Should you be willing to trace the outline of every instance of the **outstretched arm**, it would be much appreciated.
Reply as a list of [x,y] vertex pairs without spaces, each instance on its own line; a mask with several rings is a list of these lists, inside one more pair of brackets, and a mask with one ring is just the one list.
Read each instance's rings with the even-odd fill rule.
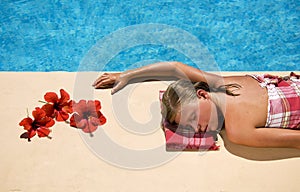
[[126,71],[122,73],[106,73],[101,76],[94,82],[93,86],[96,88],[104,88],[114,85],[112,92],[112,94],[123,88],[128,82],[128,81],[139,78],[149,79],[153,79],[159,77],[174,77],[180,79],[188,79],[194,82],[201,81],[208,82],[213,85],[218,81],[221,77],[217,75],[205,72],[179,62],[160,62],[135,69]]
[[287,129],[279,128],[255,128],[247,127],[249,128],[239,129],[240,130],[235,129],[235,131],[228,134],[228,139],[237,144],[240,144],[253,147],[280,147],[295,148],[300,149],[300,131],[298,130]]

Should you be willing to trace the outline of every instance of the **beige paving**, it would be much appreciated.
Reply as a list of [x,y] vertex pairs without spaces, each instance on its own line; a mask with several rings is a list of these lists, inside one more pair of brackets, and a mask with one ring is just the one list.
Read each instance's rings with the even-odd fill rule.
[[[0,191],[48,192],[53,191],[78,191],[82,192],[103,191],[113,192],[118,191],[151,191],[196,192],[200,191],[209,192],[226,192],[255,191],[272,192],[299,191],[300,155],[300,150],[290,149],[261,149],[238,146],[227,141],[226,136],[223,132],[224,141],[220,136],[219,142],[221,146],[219,151],[201,153],[197,152],[171,153],[166,151],[152,155],[153,148],[164,147],[164,139],[159,124],[159,114],[158,91],[165,88],[169,82],[146,82],[131,85],[117,95],[111,97],[110,90],[95,90],[90,86],[94,79],[101,73],[70,73],[66,72],[34,73],[11,73],[0,72],[1,106],[0,116],[2,124],[0,128],[1,142],[0,155]],[[43,95],[50,90],[58,93],[60,88],[66,89],[75,100],[84,99],[99,99],[102,103],[102,111],[107,118],[107,123],[100,128],[95,134],[95,138],[100,140],[96,147],[89,145],[89,137],[63,123],[58,123],[52,128],[51,139],[34,137],[30,143],[18,137],[24,132],[18,124],[26,115],[26,109],[30,112],[37,106],[43,106],[37,100],[43,100]],[[100,137],[104,134],[118,145],[135,152],[131,158],[123,149],[115,148],[109,144],[104,144]],[[100,155],[98,149],[106,150],[114,159],[114,164]],[[148,162],[147,166],[143,166],[142,162]],[[139,156],[140,151],[145,155]],[[148,126],[150,131],[145,130]]]

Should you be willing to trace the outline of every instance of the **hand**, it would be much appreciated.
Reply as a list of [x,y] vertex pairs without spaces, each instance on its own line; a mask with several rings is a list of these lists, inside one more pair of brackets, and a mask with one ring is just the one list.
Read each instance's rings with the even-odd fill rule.
[[93,84],[94,88],[98,89],[105,88],[112,88],[114,84],[115,84],[117,80],[118,81],[120,74],[121,73],[106,73],[102,74],[100,77],[99,76]]
[[112,95],[121,89],[127,84],[128,80],[125,75],[123,75],[120,73],[105,73],[98,78],[96,80],[93,84],[94,88],[98,89],[113,88],[111,92]]

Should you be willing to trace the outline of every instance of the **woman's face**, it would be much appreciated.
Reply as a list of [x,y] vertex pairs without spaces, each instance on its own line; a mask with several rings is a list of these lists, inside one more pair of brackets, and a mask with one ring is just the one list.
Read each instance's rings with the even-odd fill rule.
[[213,131],[217,130],[218,124],[218,117],[216,105],[212,102],[208,94],[203,96],[199,96],[196,101],[181,106],[176,115],[175,119],[175,123],[176,123],[184,127],[192,127],[197,133],[202,132]]

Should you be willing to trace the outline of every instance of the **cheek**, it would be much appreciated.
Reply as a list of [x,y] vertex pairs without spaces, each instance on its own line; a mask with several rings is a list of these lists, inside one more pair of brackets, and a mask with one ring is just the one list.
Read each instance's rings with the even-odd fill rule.
[[203,104],[200,106],[199,104],[199,122],[208,122],[210,120],[211,114],[211,106],[208,104]]

